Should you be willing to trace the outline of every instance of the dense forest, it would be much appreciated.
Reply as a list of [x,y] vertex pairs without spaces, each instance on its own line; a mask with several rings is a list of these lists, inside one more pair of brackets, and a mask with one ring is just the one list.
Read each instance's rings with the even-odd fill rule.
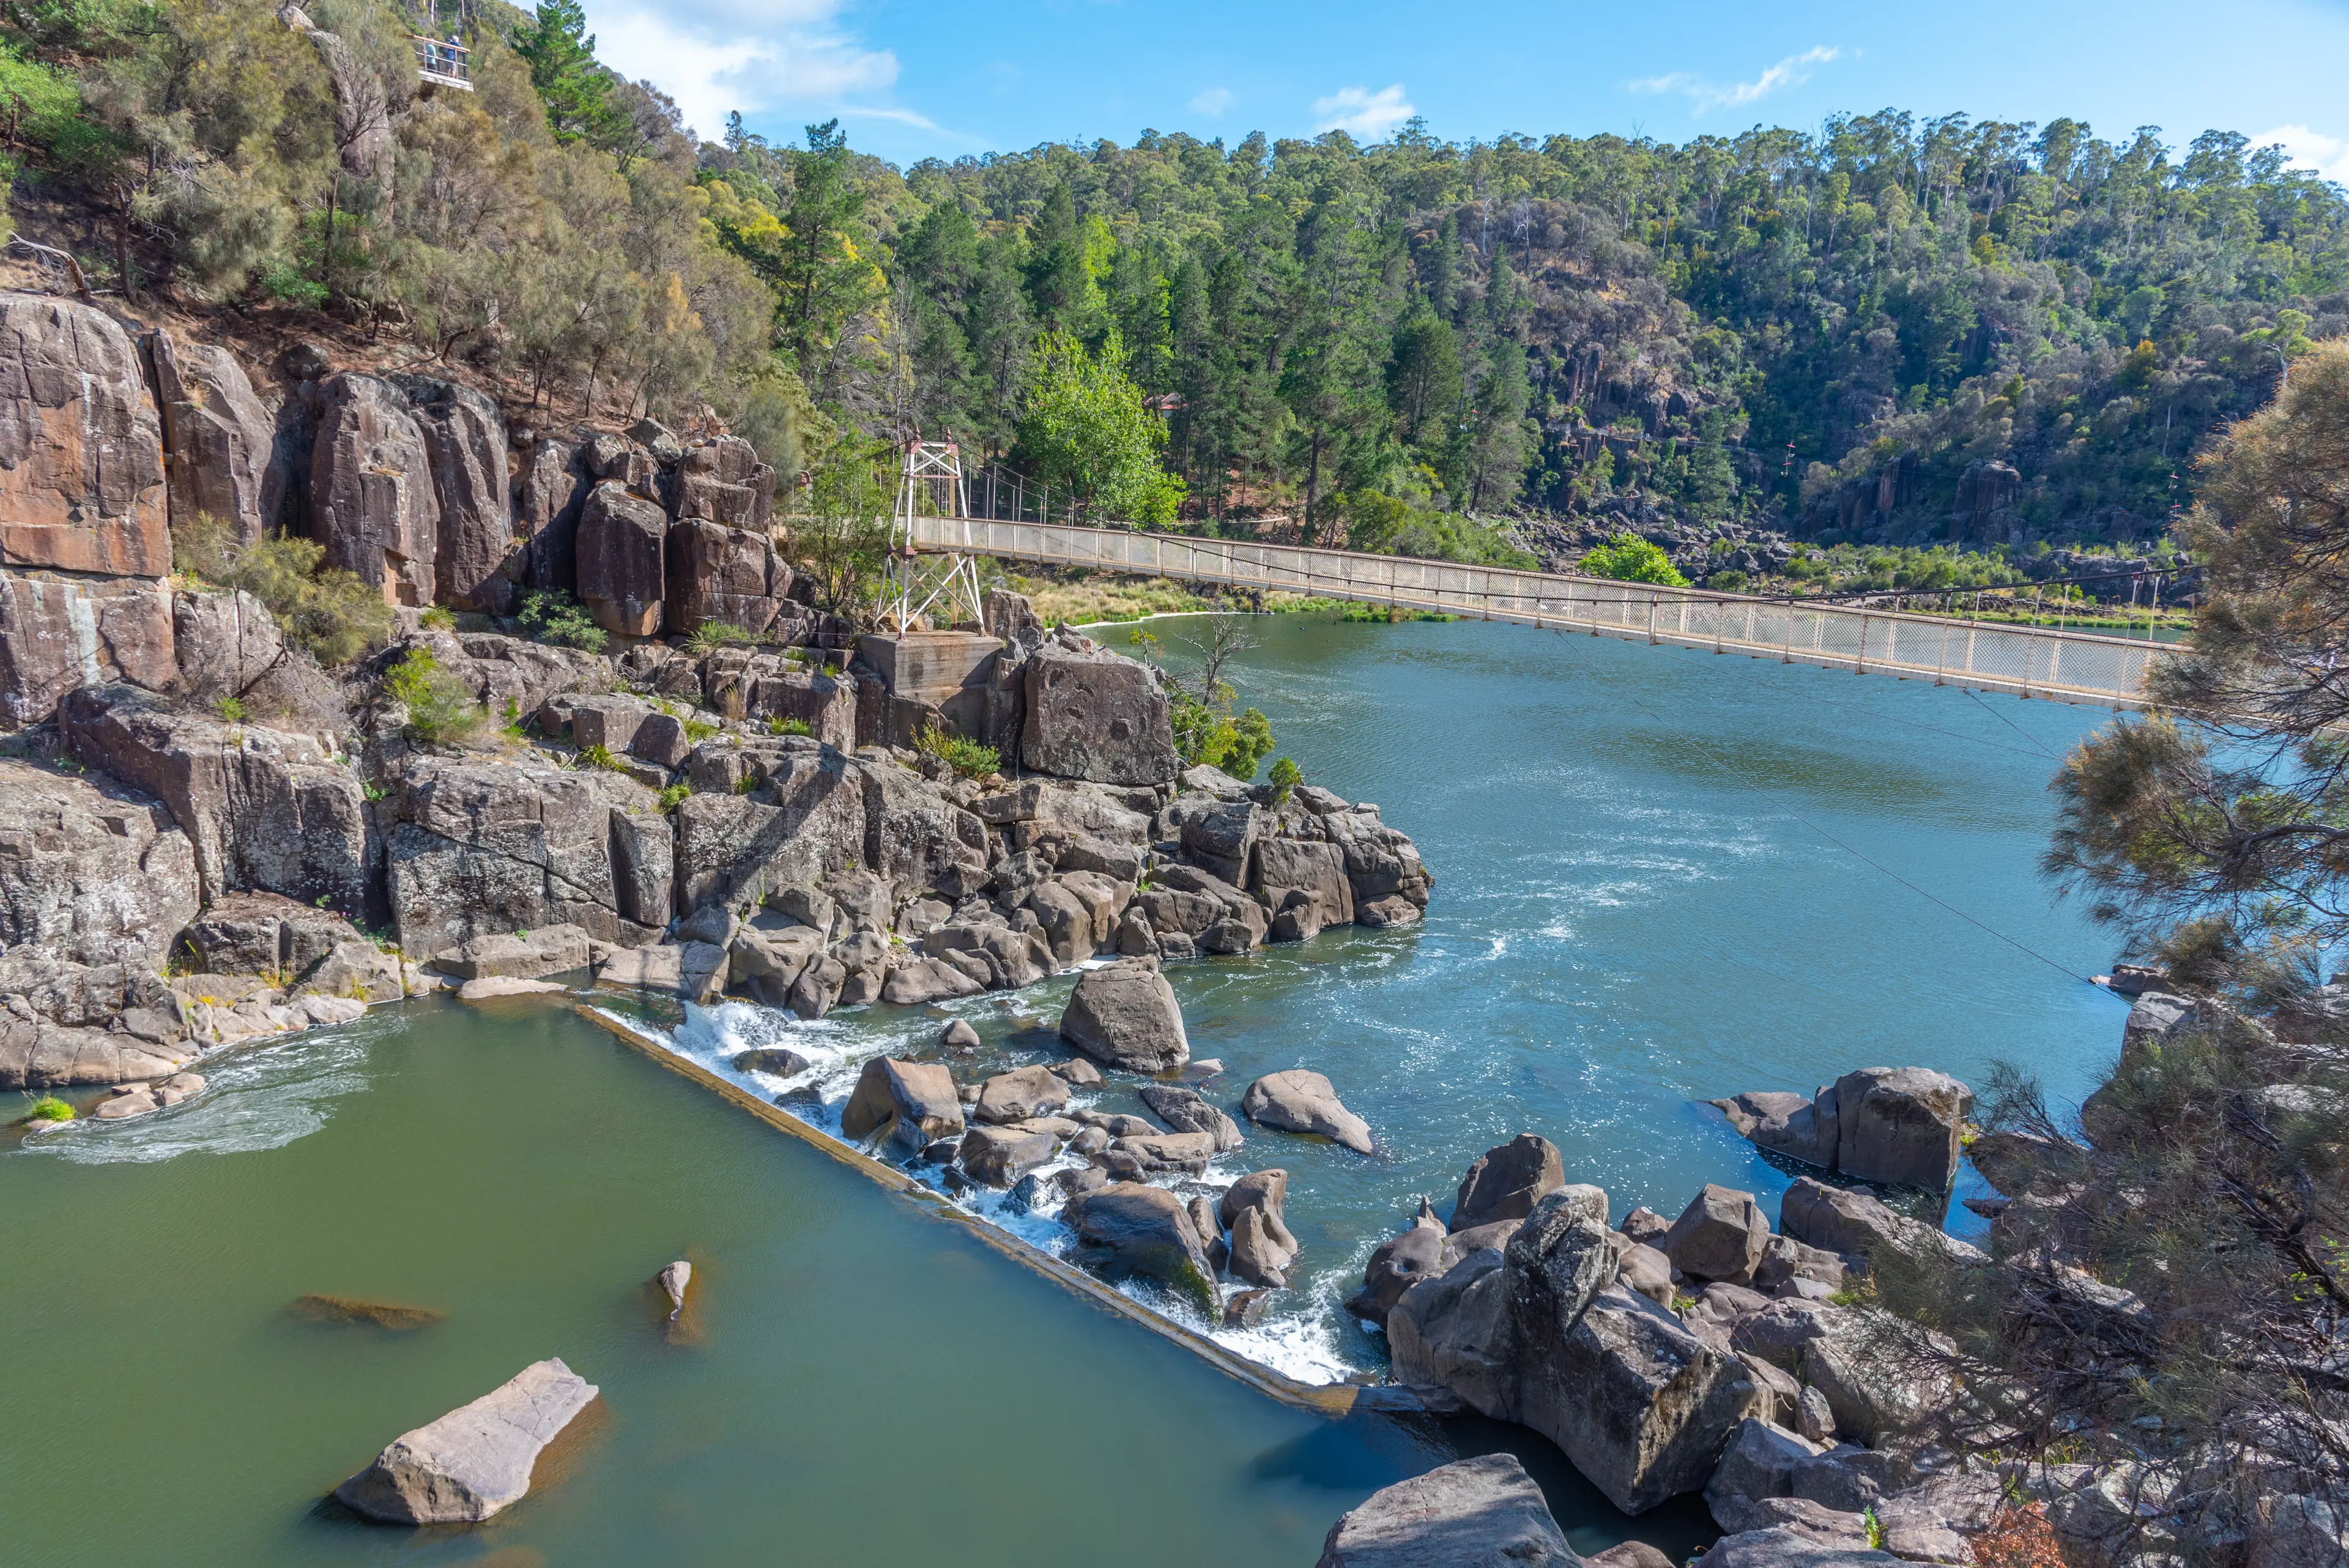
[[665,98],[598,65],[575,0],[467,12],[471,93],[420,85],[408,34],[426,19],[379,0],[7,0],[0,8],[15,202],[82,213],[50,234],[99,286],[234,312],[320,310],[478,371],[551,419],[716,410],[786,472],[847,459],[918,430],[1058,482],[1094,513],[1464,556],[1508,549],[1495,518],[1738,523],[1870,543],[1999,545],[2158,538],[2190,494],[2197,442],[2268,400],[2291,359],[2349,327],[2349,198],[2234,132],[2206,130],[2180,150],[2150,127],[2108,140],[2070,119],[2020,125],[1887,112],[1673,145],[1606,135],[1445,143],[1414,120],[1381,144],[1160,135],[895,168],[852,149],[835,123],[772,144],[734,122],[698,145]]

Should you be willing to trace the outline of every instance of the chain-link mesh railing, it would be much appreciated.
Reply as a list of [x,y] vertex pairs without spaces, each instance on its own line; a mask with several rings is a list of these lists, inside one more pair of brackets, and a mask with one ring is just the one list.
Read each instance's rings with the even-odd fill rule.
[[913,524],[916,547],[1167,577],[1247,589],[1286,592],[1649,641],[2116,709],[2142,708],[2146,669],[2163,649],[2153,641],[2044,627],[2019,627],[1830,604],[1816,605],[1493,567],[1182,535],[1033,523],[924,517]]

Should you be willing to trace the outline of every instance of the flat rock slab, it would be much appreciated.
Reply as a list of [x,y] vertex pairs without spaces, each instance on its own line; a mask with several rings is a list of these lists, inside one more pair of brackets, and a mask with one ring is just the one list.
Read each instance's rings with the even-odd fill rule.
[[500,998],[559,993],[570,989],[557,982],[501,975],[481,977],[465,981],[457,991],[458,1001],[468,1002],[479,1002]]
[[1317,1568],[1481,1568],[1506,1563],[1514,1568],[1580,1568],[1581,1561],[1567,1543],[1538,1488],[1514,1456],[1496,1454],[1459,1461],[1382,1489],[1340,1519],[1328,1537]]
[[1280,1130],[1324,1137],[1359,1153],[1371,1154],[1373,1146],[1369,1126],[1341,1105],[1328,1077],[1308,1070],[1295,1069],[1267,1075],[1252,1083],[1240,1102],[1243,1114],[1257,1124]]
[[479,1521],[492,1517],[526,1494],[538,1454],[598,1396],[598,1389],[572,1372],[559,1357],[533,1364],[498,1389],[396,1439],[364,1470],[336,1488],[336,1498],[360,1513],[389,1522],[413,1524]]

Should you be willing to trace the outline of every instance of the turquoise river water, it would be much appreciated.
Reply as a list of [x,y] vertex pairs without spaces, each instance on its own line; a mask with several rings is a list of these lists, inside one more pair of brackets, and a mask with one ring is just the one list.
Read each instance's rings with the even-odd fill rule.
[[[207,1064],[212,1093],[146,1121],[0,1139],[0,1210],[12,1220],[0,1303],[13,1368],[0,1390],[0,1564],[866,1564],[944,1553],[968,1564],[1309,1564],[1331,1520],[1376,1487],[1467,1452],[1520,1452],[1583,1550],[1636,1535],[1677,1552],[1707,1533],[1692,1503],[1623,1520],[1535,1435],[1489,1423],[1305,1415],[1064,1290],[553,1006],[477,1011],[433,999]],[[1787,1180],[1700,1102],[1744,1088],[1808,1088],[1855,1065],[1920,1063],[1973,1077],[2001,1056],[2032,1064],[2059,1099],[2077,1098],[2116,1049],[2123,1007],[2079,978],[2108,967],[2110,945],[2035,877],[2055,757],[2106,716],[2080,710],[1482,623],[1352,625],[1267,617],[1234,677],[1312,781],[1383,807],[1440,876],[1426,925],[1173,967],[1196,1054],[1226,1064],[1206,1092],[1230,1107],[1252,1076],[1292,1065],[1325,1071],[1378,1137],[1374,1157],[1258,1130],[1214,1175],[1278,1164],[1293,1173],[1287,1217],[1307,1249],[1298,1288],[1232,1347],[1306,1381],[1376,1376],[1381,1346],[1338,1310],[1370,1250],[1429,1195],[1442,1210],[1474,1155],[1527,1127],[1560,1145],[1570,1177],[1672,1214],[1708,1179],[1755,1189],[1772,1212]],[[605,1391],[560,1480],[484,1528],[411,1532],[363,1524],[318,1500],[387,1439],[557,1354]],[[674,1049],[713,1065],[746,1044],[787,1041],[819,1064],[809,1082],[833,1104],[871,1054],[925,1048],[945,1012],[870,1007],[808,1025],[733,1003],[669,1023]],[[1068,981],[955,1005],[986,1041],[981,1066],[1048,1059]],[[287,1303],[315,1291],[433,1308],[444,1321],[407,1334],[304,1320]],[[701,1271],[684,1334],[665,1334],[640,1282],[678,1255]],[[984,1202],[989,1217],[1050,1249],[1058,1222]],[[1152,624],[1179,659],[1186,622]],[[1092,1103],[1140,1110],[1116,1088]]]

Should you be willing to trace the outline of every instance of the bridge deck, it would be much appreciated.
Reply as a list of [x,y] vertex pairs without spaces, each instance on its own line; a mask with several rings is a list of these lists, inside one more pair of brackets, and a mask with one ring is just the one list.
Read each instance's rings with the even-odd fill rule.
[[924,517],[913,520],[914,547],[1152,576],[1245,589],[1282,591],[1759,658],[2117,710],[2142,709],[2146,670],[2163,646],[2147,640],[2049,628],[2013,627],[1837,605],[1816,605],[1536,572],[1175,535],[1024,522]]

